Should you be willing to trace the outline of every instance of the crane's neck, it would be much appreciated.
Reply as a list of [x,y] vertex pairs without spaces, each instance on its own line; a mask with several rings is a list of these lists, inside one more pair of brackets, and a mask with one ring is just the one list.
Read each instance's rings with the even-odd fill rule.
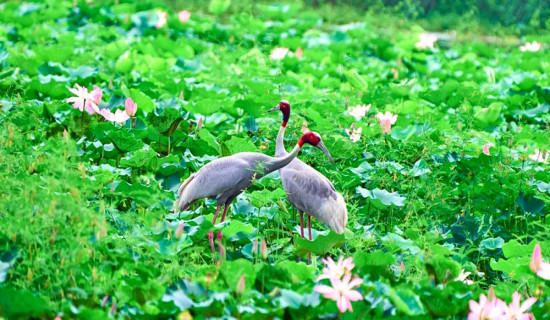
[[264,175],[266,175],[285,166],[291,162],[298,154],[303,144],[303,142],[296,145],[291,152],[283,156],[275,158],[273,158],[269,161],[264,164]]
[[287,152],[284,146],[284,136],[286,127],[286,123],[284,122],[283,122],[279,130],[276,141],[275,155],[276,157],[280,157],[287,154]]
[[287,123],[288,123],[290,115],[290,110],[286,109],[282,111],[283,116],[283,120],[277,136],[276,143],[276,154],[275,152],[276,157],[280,157],[286,154],[287,154],[287,152],[284,146],[284,135]]

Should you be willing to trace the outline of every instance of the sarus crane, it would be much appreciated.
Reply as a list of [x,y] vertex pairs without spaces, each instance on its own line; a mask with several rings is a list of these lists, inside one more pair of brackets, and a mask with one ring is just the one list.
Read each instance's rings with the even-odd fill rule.
[[[233,200],[254,182],[264,176],[289,164],[297,155],[302,147],[306,143],[320,149],[332,161],[331,155],[323,143],[320,135],[314,131],[303,134],[292,151],[281,157],[273,157],[259,153],[249,152],[243,152],[213,160],[188,177],[180,186],[178,191],[179,197],[176,202],[177,207],[182,211],[187,210],[196,200],[204,198],[216,199],[217,206],[212,223],[215,224],[222,204],[225,206],[220,222],[224,222],[228,208]],[[209,231],[208,236],[212,252],[215,253],[213,231]],[[218,230],[217,234],[220,256],[222,252],[222,232]]]
[[[304,238],[303,214],[305,212],[308,216],[308,238],[312,241],[311,228],[311,216],[316,218],[327,225],[338,234],[344,233],[348,218],[346,204],[341,194],[337,192],[331,182],[322,174],[297,158],[291,161],[288,165],[279,169],[281,180],[289,201],[298,211],[300,216],[300,229],[301,237]],[[270,112],[280,110],[283,115],[283,119],[276,140],[276,157],[286,158],[288,154],[284,146],[284,135],[286,127],[290,117],[290,105],[288,101],[282,100],[278,105],[268,110]]]

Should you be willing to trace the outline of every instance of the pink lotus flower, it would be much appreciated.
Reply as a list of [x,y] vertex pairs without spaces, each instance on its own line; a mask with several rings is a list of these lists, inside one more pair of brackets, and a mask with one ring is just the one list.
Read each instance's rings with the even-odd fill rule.
[[98,105],[101,103],[102,95],[102,89],[100,88],[96,85],[94,85],[94,88],[90,94],[89,100],[97,105]]
[[367,105],[358,105],[354,107],[349,107],[348,110],[347,109],[349,115],[355,117],[357,121],[358,120],[359,120],[366,115],[366,113],[370,110],[371,106],[371,104]]
[[178,17],[180,21],[180,22],[185,23],[188,21],[191,15],[191,13],[185,10],[178,12]]
[[398,115],[394,115],[389,112],[385,112],[387,113],[378,113],[376,117],[378,118],[380,122],[380,127],[381,125],[384,134],[387,134],[391,133],[391,126],[396,122]]
[[105,108],[104,109],[100,109],[97,113],[103,116],[107,121],[119,123],[125,123],[130,117],[125,111],[118,109],[113,114],[109,109]]
[[97,106],[101,103],[102,93],[102,89],[100,88],[96,85],[94,85],[94,89],[89,93],[88,98],[85,103],[85,108],[87,112],[91,115],[95,112],[97,113],[99,111],[99,107]]
[[362,127],[357,128],[355,127],[355,123],[353,123],[350,127],[349,129],[345,129],[345,131],[348,135],[350,139],[352,142],[356,142],[360,140],[362,131]]
[[139,105],[135,104],[131,98],[127,98],[125,102],[125,110],[127,114],[131,117],[132,117],[136,114],[138,106]]
[[271,52],[270,57],[271,59],[276,60],[280,60],[282,59],[288,54],[289,50],[288,48],[274,48]]
[[532,41],[534,42],[527,42],[519,47],[520,51],[525,52],[527,51],[532,52],[536,52],[541,50],[542,46],[542,44],[536,41]]
[[157,22],[155,26],[156,28],[160,28],[164,26],[167,22],[167,12],[161,11],[157,11]]
[[534,272],[540,277],[546,280],[550,280],[550,263],[545,263],[542,256],[541,251],[540,245],[536,244],[533,251],[532,259],[530,263],[530,269]]
[[131,117],[123,110],[117,109],[113,115],[112,114],[112,119],[109,121],[113,121],[117,123],[124,123]]
[[512,301],[506,310],[506,317],[501,319],[518,320],[529,320],[534,319],[532,313],[524,313],[538,300],[532,297],[527,299],[520,305],[521,295],[516,291],[513,295]]
[[483,146],[483,153],[488,156],[490,155],[490,153],[489,148],[494,146],[494,144],[492,143],[488,143]]
[[415,45],[416,48],[424,50],[424,49],[429,48],[432,50],[434,49],[434,44],[437,40],[436,36],[432,34],[423,32],[425,33],[420,34],[419,39],[419,40]]
[[85,101],[88,99],[89,95],[88,90],[84,87],[81,86],[77,84],[75,84],[75,88],[69,88],[69,91],[76,95],[75,97],[71,97],[67,99],[67,103],[72,103],[74,108],[78,109],[81,111],[85,110],[84,109]]
[[297,48],[295,52],[295,56],[298,58],[301,58],[303,55],[303,50],[300,46],[299,48]]
[[467,279],[471,273],[472,272],[464,272],[464,269],[462,269],[459,275],[455,280],[456,281],[460,281],[468,285],[472,285],[474,281]]
[[72,103],[74,108],[76,108],[82,111],[86,110],[90,115],[99,110],[98,105],[101,101],[102,93],[102,89],[97,86],[94,86],[94,90],[92,92],[88,92],[87,88],[84,87],[77,84],[75,84],[75,88],[69,88],[69,91],[76,95],[75,97],[71,97],[67,99],[67,103]]
[[484,294],[480,294],[479,302],[472,300],[469,301],[470,312],[467,319],[470,320],[500,320],[507,319],[505,316],[508,308],[505,303],[505,302],[497,298],[492,287],[491,287],[487,298]]
[[340,279],[344,275],[350,273],[355,266],[353,262],[351,257],[344,259],[342,255],[337,262],[339,263],[335,263],[329,256],[327,259],[321,259],[325,264],[327,268],[323,268],[323,273],[315,280],[318,281],[324,279],[331,279],[336,278]]
[[531,155],[529,155],[529,158],[535,161],[543,163],[547,163],[550,155],[550,151],[546,152],[547,153],[542,153],[539,149],[535,149],[535,153]]
[[111,111],[107,108],[102,108],[104,109],[99,109],[97,113],[104,117],[106,121],[111,121],[113,115]]
[[358,301],[363,299],[362,295],[357,291],[353,289],[363,283],[362,279],[356,276],[352,281],[351,278],[351,274],[347,273],[342,280],[336,277],[330,278],[331,286],[323,285],[318,285],[314,287],[314,291],[321,293],[326,298],[336,301],[339,310],[342,314],[348,310],[353,311],[351,301]]

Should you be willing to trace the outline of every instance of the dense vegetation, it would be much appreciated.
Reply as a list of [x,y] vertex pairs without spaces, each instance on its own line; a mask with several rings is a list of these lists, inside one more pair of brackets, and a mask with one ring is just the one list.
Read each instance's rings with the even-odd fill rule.
[[[492,42],[470,41],[459,34],[440,34],[438,40],[414,24],[372,22],[369,18],[344,24],[333,24],[314,9],[295,4],[254,5],[254,13],[227,11],[230,1],[213,0],[203,14],[180,15],[162,2],[64,2],[48,0],[0,3],[0,318],[135,319],[170,318],[308,319],[313,318],[443,318],[466,319],[470,300],[477,300],[492,287],[497,297],[509,304],[515,290],[524,298],[538,298],[529,310],[537,319],[550,319],[550,286],[529,267],[536,243],[547,260],[550,256],[549,221],[545,219],[550,205],[549,143],[550,79],[549,35],[534,34],[513,42],[490,38]],[[297,211],[288,203],[277,172],[256,182],[233,203],[226,223],[212,225],[215,201],[199,201],[189,212],[174,212],[173,205],[180,182],[212,159],[248,150],[273,155],[281,115],[266,112],[283,98],[291,101],[292,113],[286,136],[287,149],[296,143],[303,125],[319,133],[337,162],[332,164],[316,148],[304,148],[299,157],[329,178],[348,203],[349,219],[346,232],[340,236],[314,220],[312,242],[300,238]],[[316,285],[330,285],[329,279],[318,279],[326,257],[352,257],[360,301],[352,302],[353,312],[340,313],[336,303],[313,290]],[[211,230],[222,230],[226,256],[215,265],[206,234]],[[78,84],[91,93],[80,108],[73,98]],[[129,97],[138,107],[131,120],[124,109]],[[397,117],[393,125],[379,116],[388,112]],[[310,252],[314,253],[311,265],[305,263]]]
[[520,32],[527,30],[533,31],[541,28],[546,29],[550,27],[550,0],[528,0],[524,1],[512,0],[499,1],[485,0],[403,0],[331,0],[327,1],[317,0],[304,0],[305,3],[320,7],[328,4],[342,6],[350,6],[359,11],[367,11],[379,14],[385,12],[403,16],[412,19],[425,19],[442,27],[456,28],[456,21],[478,22],[486,26],[493,25],[511,27]]

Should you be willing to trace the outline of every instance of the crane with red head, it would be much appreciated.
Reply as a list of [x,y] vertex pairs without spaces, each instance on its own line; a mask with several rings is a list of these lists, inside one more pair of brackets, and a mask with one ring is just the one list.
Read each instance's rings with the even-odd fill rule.
[[[319,134],[314,132],[308,132],[303,134],[291,152],[281,157],[273,157],[259,153],[243,152],[213,160],[188,177],[180,186],[178,192],[179,197],[176,201],[176,206],[182,211],[187,210],[196,200],[204,198],[214,199],[218,202],[212,223],[215,224],[221,207],[224,206],[221,222],[224,222],[228,208],[234,199],[255,181],[270,173],[283,167],[292,161],[298,154],[304,144],[309,144],[323,151],[328,158],[333,159],[323,143]],[[212,252],[215,253],[213,231],[209,231],[208,236]],[[220,255],[223,251],[222,240],[222,232],[218,231],[217,236]]]
[[[332,183],[323,175],[319,172],[303,162],[299,159],[295,158],[287,165],[279,169],[281,180],[289,201],[298,211],[300,215],[300,234],[303,239],[304,235],[303,212],[307,213],[308,223],[308,239],[312,240],[311,229],[311,217],[314,217],[329,226],[331,229],[340,234],[344,232],[348,220],[346,204],[341,194],[336,191]],[[283,114],[283,119],[277,136],[276,145],[276,151],[275,155],[278,157],[286,157],[289,153],[285,150],[284,143],[284,135],[286,127],[290,117],[290,103],[286,100],[281,100],[279,104],[268,111],[271,112],[279,110]],[[318,134],[314,133],[312,139],[318,138]],[[329,159],[334,162],[332,158]]]

